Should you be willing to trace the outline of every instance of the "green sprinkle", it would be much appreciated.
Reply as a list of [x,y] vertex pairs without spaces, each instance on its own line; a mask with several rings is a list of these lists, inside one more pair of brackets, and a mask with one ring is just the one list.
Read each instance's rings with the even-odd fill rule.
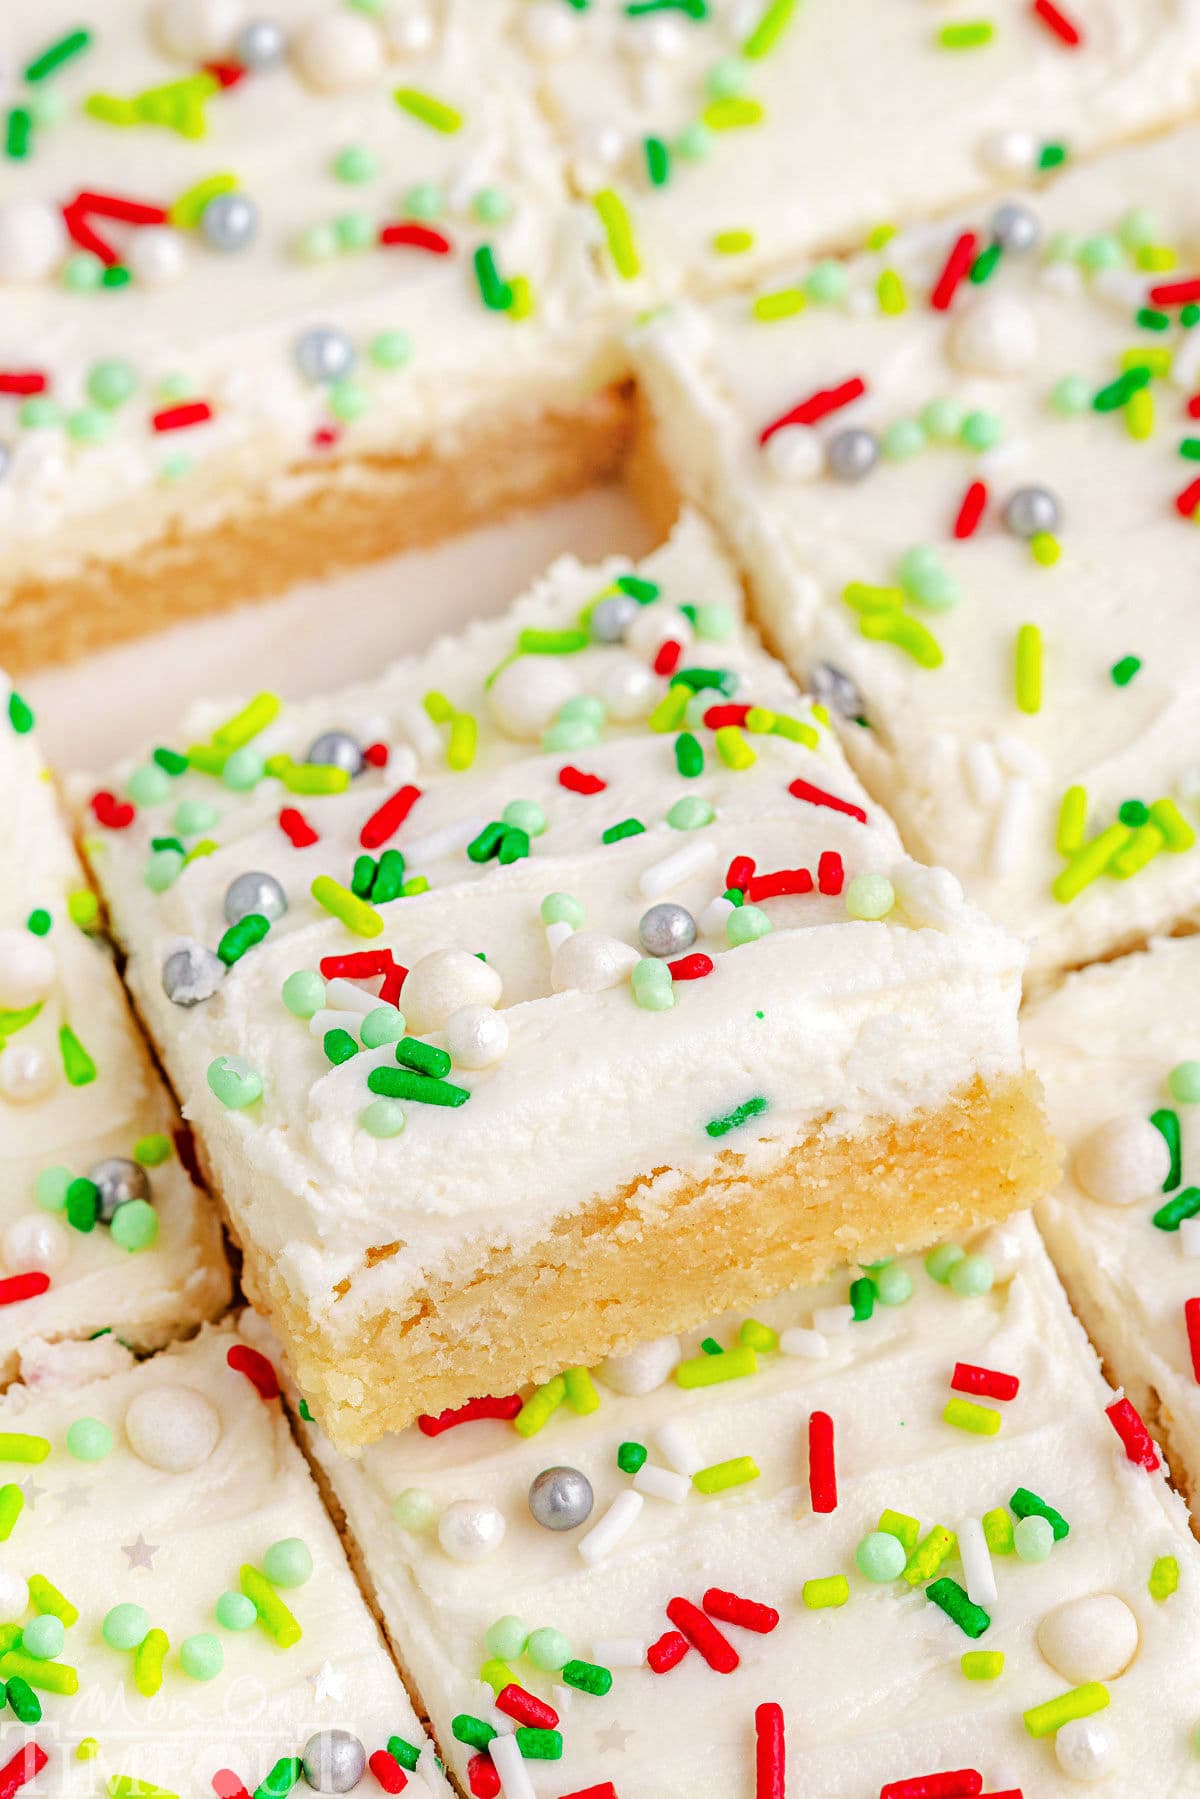
[[617,1454],[617,1464],[621,1471],[630,1475],[636,1474],[648,1459],[648,1452],[645,1446],[636,1442],[631,1441],[620,1444]]
[[69,1025],[62,1025],[58,1034],[61,1057],[65,1076],[69,1084],[74,1087],[83,1087],[95,1080],[97,1072],[96,1065]]
[[394,99],[401,108],[418,121],[443,134],[452,135],[460,130],[464,122],[462,114],[452,106],[421,90],[409,87],[402,87],[394,90]]
[[375,366],[389,370],[401,367],[411,360],[413,352],[413,340],[407,331],[396,329],[377,334],[368,345],[368,357]]
[[17,735],[25,735],[31,731],[35,722],[33,711],[19,693],[13,688],[8,695],[7,711],[10,724]]
[[322,1040],[323,1050],[328,1061],[334,1065],[339,1065],[353,1058],[358,1052],[358,1045],[353,1037],[344,1029],[334,1028],[325,1032]]
[[604,1696],[612,1689],[613,1677],[610,1670],[600,1665],[573,1659],[564,1664],[561,1670],[561,1678],[566,1685],[596,1696]]
[[863,1276],[851,1282],[849,1292],[849,1300],[855,1322],[867,1322],[873,1315],[876,1294],[875,1283],[869,1276]]
[[563,1739],[557,1730],[519,1726],[514,1734],[523,1759],[556,1760],[562,1757]]
[[1150,369],[1143,366],[1135,366],[1126,370],[1112,382],[1107,384],[1093,394],[1091,403],[1094,410],[1098,412],[1116,411],[1125,405],[1135,392],[1148,385],[1151,379]]
[[605,844],[611,844],[642,833],[647,829],[640,820],[630,817],[606,829],[602,834],[601,841]]
[[704,771],[704,753],[701,745],[697,738],[689,732],[683,732],[675,740],[675,759],[677,769],[680,775],[686,778],[695,778]]
[[255,1791],[253,1799],[284,1799],[301,1780],[303,1773],[303,1764],[299,1757],[283,1757],[277,1761]]
[[464,1105],[470,1098],[469,1090],[430,1076],[407,1069],[384,1066],[374,1069],[368,1076],[367,1085],[371,1092],[386,1098],[453,1108]]
[[513,306],[513,287],[500,276],[492,247],[487,244],[478,245],[473,254],[473,264],[481,298],[488,309],[496,311],[507,311]]
[[1169,1151],[1169,1168],[1162,1187],[1162,1192],[1170,1192],[1179,1185],[1182,1178],[1181,1145],[1181,1129],[1178,1115],[1170,1108],[1161,1108],[1150,1114],[1150,1121],[1163,1137]]
[[1179,1585],[1180,1573],[1178,1561],[1173,1555],[1165,1555],[1157,1558],[1153,1564],[1148,1583],[1148,1593],[1158,1603],[1162,1603],[1176,1591]]
[[983,1608],[972,1602],[960,1584],[946,1576],[926,1587],[926,1597],[941,1609],[969,1637],[976,1639],[989,1628],[991,1620],[989,1615]]
[[981,285],[989,279],[999,265],[1003,252],[1003,245],[997,240],[988,245],[975,259],[969,272],[969,281],[976,285]]
[[1141,669],[1142,664],[1140,658],[1134,655],[1129,655],[1120,659],[1110,670],[1111,679],[1116,686],[1123,687],[1129,684]]
[[1037,1495],[1024,1488],[1018,1488],[1009,1499],[1009,1508],[1018,1519],[1036,1516],[1044,1518],[1052,1527],[1055,1541],[1062,1541],[1069,1533],[1069,1525],[1060,1513]]
[[711,1138],[720,1138],[739,1128],[751,1119],[764,1113],[769,1109],[769,1100],[763,1096],[755,1096],[746,1100],[723,1115],[709,1121],[705,1127],[706,1134]]
[[991,42],[995,33],[994,25],[988,21],[973,21],[946,25],[937,32],[937,43],[944,49],[959,50],[983,47]]
[[602,189],[593,196],[593,205],[606,235],[609,251],[618,275],[624,280],[633,280],[640,273],[640,262],[630,220],[624,204],[614,189]]
[[398,1063],[433,1078],[442,1078],[450,1072],[451,1058],[448,1052],[410,1036],[406,1036],[398,1041],[395,1052]]
[[840,1574],[804,1581],[802,1589],[802,1601],[808,1609],[826,1609],[842,1607],[850,1598],[849,1582],[845,1576]]
[[702,1494],[709,1495],[719,1493],[739,1485],[746,1484],[759,1478],[761,1472],[751,1456],[744,1455],[699,1469],[692,1477],[695,1489]]
[[266,916],[256,913],[248,913],[235,924],[230,926],[223,934],[217,946],[217,956],[228,967],[235,965],[250,949],[262,941],[270,931],[270,921]]
[[1184,1220],[1200,1214],[1200,1187],[1188,1187],[1182,1189],[1153,1214],[1152,1221],[1157,1228],[1166,1232],[1177,1231]]
[[670,173],[670,155],[667,145],[661,138],[650,136],[645,139],[643,144],[648,180],[652,186],[661,187],[667,183]]
[[580,627],[557,630],[526,628],[519,633],[517,644],[518,653],[558,655],[577,653],[588,648],[590,641],[589,633]]
[[[8,1676],[5,1682],[5,1690],[8,1704],[16,1717],[22,1723],[31,1724],[39,1722],[42,1717],[42,1708],[40,1703],[28,1682],[17,1675],[13,1674]],[[8,1659],[6,1655],[0,1662],[0,1666]]]
[[388,1739],[387,1746],[388,1753],[395,1759],[404,1770],[411,1772],[417,1768],[420,1758],[420,1748],[397,1735]]
[[711,1386],[747,1376],[757,1371],[757,1357],[754,1350],[739,1344],[718,1356],[701,1356],[681,1361],[675,1369],[675,1380],[680,1387],[687,1390]]
[[1051,141],[1042,145],[1038,153],[1037,162],[1037,167],[1042,173],[1064,165],[1068,158],[1068,152],[1065,146],[1060,143]]
[[99,1212],[99,1190],[96,1184],[86,1177],[79,1177],[71,1181],[67,1189],[65,1208],[67,1222],[73,1228],[86,1234],[94,1228]]
[[36,85],[87,49],[92,40],[92,33],[85,28],[77,28],[51,43],[25,66],[22,78],[31,85]]

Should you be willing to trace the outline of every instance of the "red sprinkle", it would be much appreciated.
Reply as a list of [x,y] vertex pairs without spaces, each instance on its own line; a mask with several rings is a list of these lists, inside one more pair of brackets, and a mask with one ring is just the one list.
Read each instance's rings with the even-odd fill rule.
[[417,1423],[422,1433],[429,1437],[436,1437],[461,1424],[482,1419],[513,1420],[521,1410],[523,1402],[520,1394],[505,1396],[483,1396],[473,1399],[458,1407],[446,1409],[436,1416],[426,1414],[418,1416]]
[[35,1297],[47,1291],[51,1284],[49,1275],[42,1271],[32,1270],[23,1273],[0,1279],[0,1306],[4,1306]]
[[851,817],[864,824],[867,822],[867,815],[864,809],[854,803],[842,799],[802,779],[798,779],[789,784],[788,791],[796,798],[818,806],[824,806]]
[[749,880],[744,889],[746,899],[752,903],[762,899],[812,892],[814,883],[811,874],[806,868],[778,870],[767,874],[755,875]]
[[0,1767],[0,1799],[12,1799],[19,1789],[35,1778],[47,1764],[49,1757],[39,1744],[35,1741],[25,1743],[7,1763]]
[[764,1702],[755,1708],[756,1750],[756,1774],[755,1799],[786,1799],[785,1744],[783,1711],[776,1702]]
[[705,1592],[702,1602],[705,1613],[720,1621],[734,1624],[765,1635],[774,1630],[778,1624],[780,1615],[775,1608],[762,1603],[744,1598],[732,1592],[713,1587]]
[[566,765],[559,771],[558,778],[560,785],[569,791],[585,795],[593,795],[606,790],[607,783],[598,776],[578,769],[571,765]]
[[880,1791],[879,1799],[975,1799],[982,1791],[982,1775],[972,1768],[930,1774],[887,1784]]
[[131,803],[118,801],[112,793],[106,790],[101,790],[93,795],[90,804],[98,823],[109,829],[125,829],[132,823],[135,816],[135,810]]
[[314,429],[310,440],[314,449],[325,450],[332,449],[338,442],[342,434],[340,427],[327,424]]
[[982,481],[975,480],[967,487],[954,523],[953,534],[956,539],[963,540],[971,537],[979,525],[988,500],[988,489]]
[[383,1791],[389,1794],[397,1794],[403,1791],[407,1785],[407,1773],[386,1749],[379,1749],[372,1753],[368,1759],[368,1766]]
[[1148,297],[1151,303],[1157,305],[1180,305],[1200,300],[1200,276],[1192,276],[1154,285],[1150,288]]
[[674,1597],[666,1607],[667,1616],[716,1672],[732,1673],[738,1666],[740,1658],[733,1646],[711,1622],[698,1607],[684,1597]]
[[211,1784],[218,1799],[251,1799],[251,1796],[238,1775],[231,1770],[222,1768],[213,1775]]
[[1007,1401],[1016,1397],[1020,1384],[1017,1376],[962,1362],[956,1362],[950,1384],[952,1389],[961,1392],[972,1393]]
[[210,421],[214,415],[208,401],[197,400],[182,403],[157,411],[151,415],[151,424],[154,431],[159,434],[188,428]]
[[1127,1459],[1151,1473],[1159,1468],[1160,1460],[1153,1440],[1139,1413],[1127,1397],[1122,1397],[1106,1408],[1106,1413],[1125,1449]]
[[365,747],[362,752],[363,759],[369,766],[377,768],[385,768],[388,764],[390,752],[388,746],[381,742],[375,742]]
[[954,243],[931,293],[930,305],[933,310],[945,311],[949,309],[954,295],[967,273],[974,259],[977,247],[977,234],[968,231],[961,234]]
[[243,65],[230,63],[212,62],[203,65],[204,71],[214,77],[219,83],[222,89],[228,89],[237,85],[245,76],[247,72]]
[[706,727],[713,730],[730,726],[744,726],[751,707],[747,704],[728,703],[715,705],[708,708],[703,716],[703,722]]
[[1191,396],[1186,404],[1186,411],[1188,416],[1192,418],[1200,418],[1200,392]]
[[862,396],[866,391],[866,383],[859,377],[852,377],[832,388],[817,390],[772,421],[760,431],[758,443],[763,447],[779,431],[793,425],[812,425]]
[[41,394],[46,390],[48,383],[46,374],[36,371],[10,371],[0,373],[0,395],[27,396]]
[[835,851],[824,851],[820,856],[818,864],[818,890],[823,895],[839,895],[844,889],[844,867],[839,853]]
[[79,211],[134,225],[161,225],[169,222],[166,210],[159,206],[93,190],[83,190],[70,204]]
[[667,964],[674,981],[687,981],[705,978],[714,971],[714,964],[711,958],[703,952],[695,952]]
[[229,1367],[247,1378],[265,1401],[275,1400],[280,1394],[279,1381],[274,1367],[267,1357],[246,1344],[235,1344],[228,1350],[226,1359]]
[[360,842],[363,848],[370,850],[379,847],[392,837],[405,821],[416,802],[421,796],[422,789],[410,784],[402,787],[392,794],[365,822],[360,833]]
[[1185,1303],[1185,1321],[1195,1380],[1200,1384],[1200,1298],[1189,1298]]
[[830,1415],[822,1411],[814,1411],[809,1418],[809,1482],[811,1503],[814,1513],[831,1513],[837,1508],[838,1500],[834,1444],[834,1424]]
[[404,222],[381,227],[377,240],[382,247],[407,247],[424,250],[437,255],[449,254],[452,248],[451,241],[443,234],[426,225],[413,222]]
[[400,964],[394,964],[384,976],[378,996],[380,1003],[398,1006],[399,1000],[408,969]]
[[616,1790],[612,1783],[607,1781],[588,1788],[561,1795],[559,1799],[619,1799]]
[[654,672],[661,676],[667,676],[674,672],[682,656],[682,645],[679,641],[668,639],[663,642],[658,651],[653,663]]
[[323,958],[319,964],[320,973],[327,979],[342,977],[359,979],[379,975],[385,975],[393,968],[393,956],[390,948],[379,951],[367,951]]
[[310,846],[319,840],[318,835],[298,809],[291,807],[284,807],[279,813],[278,824],[294,847],[301,848]]
[[494,1702],[498,1710],[515,1719],[521,1724],[535,1728],[556,1729],[560,1715],[549,1705],[516,1683],[508,1683],[497,1695]]
[[1078,48],[1083,41],[1082,30],[1050,0],[1032,0],[1031,12],[1067,47]]
[[678,1630],[670,1630],[665,1633],[654,1643],[650,1645],[647,1651],[647,1663],[653,1672],[661,1674],[669,1671],[679,1664],[689,1652],[689,1642]]
[[1194,480],[1180,493],[1176,496],[1175,507],[1182,517],[1192,519],[1200,502],[1200,477]]
[[481,1752],[472,1756],[468,1763],[468,1783],[473,1799],[496,1799],[501,1791],[501,1783],[499,1773],[489,1755]]
[[733,889],[744,892],[749,882],[754,878],[756,865],[753,859],[743,854],[732,859],[726,872],[725,885],[727,889]]

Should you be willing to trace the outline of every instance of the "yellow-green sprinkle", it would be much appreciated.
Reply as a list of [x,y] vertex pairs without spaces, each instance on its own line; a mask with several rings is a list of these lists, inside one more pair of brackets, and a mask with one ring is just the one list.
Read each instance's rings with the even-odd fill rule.
[[632,227],[625,205],[614,189],[601,189],[594,197],[593,204],[606,235],[609,251],[618,275],[624,280],[633,280],[640,273],[640,262]]
[[433,129],[447,135],[456,133],[461,129],[464,122],[462,114],[451,105],[422,90],[410,87],[400,87],[394,91],[394,98],[397,104],[411,116]]

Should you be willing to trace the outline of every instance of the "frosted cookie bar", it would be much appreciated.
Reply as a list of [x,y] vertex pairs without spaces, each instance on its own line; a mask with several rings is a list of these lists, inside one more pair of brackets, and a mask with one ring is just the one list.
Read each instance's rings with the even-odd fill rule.
[[1200,940],[1190,937],[1153,943],[1147,951],[1072,974],[1056,993],[1027,1012],[1023,1023],[1029,1052],[1045,1081],[1053,1125],[1066,1150],[1068,1175],[1038,1211],[1043,1231],[1069,1293],[1114,1379],[1123,1382],[1140,1408],[1161,1427],[1175,1474],[1193,1498],[1200,1496],[1200,1247],[1196,1108],[1200,1087],[1193,1032],[1200,987]]
[[1010,202],[956,224],[924,227],[845,267],[821,294],[804,282],[664,322],[649,333],[642,365],[662,454],[683,494],[708,502],[750,572],[763,628],[779,650],[839,708],[847,752],[869,788],[888,805],[911,852],[951,867],[984,909],[1031,941],[1030,979],[1129,947],[1195,913],[1200,901],[1195,769],[1200,745],[1191,675],[1197,663],[1188,564],[1200,487],[1194,476],[1200,237],[1188,170],[1200,140],[1196,128],[1113,155],[1067,177],[1042,199]]
[[408,1792],[418,1799],[448,1799],[448,1789],[291,1435],[272,1361],[256,1344],[262,1334],[252,1318],[256,1342],[220,1327],[139,1365],[111,1338],[88,1345],[29,1344],[18,1383],[0,1401],[2,1571],[0,1575],[0,1635],[7,1710],[0,1756],[5,1789],[86,1799],[184,1799],[216,1793],[218,1799],[272,1799],[290,1792]]
[[339,1444],[358,1443],[497,1386],[507,1389],[839,1263],[850,1245],[870,1256],[1012,1210],[1049,1184],[1051,1159],[1015,1035],[1021,957],[1013,941],[964,903],[956,881],[907,861],[889,820],[857,787],[825,722],[744,627],[737,581],[698,520],[640,566],[559,564],[507,613],[343,693],[286,707],[268,691],[237,707],[199,706],[179,739],[105,781],[87,807],[87,840],[139,1006],[162,1052],[246,1258],[246,1282],[282,1335],[303,1392]]
[[705,1332],[661,1339],[534,1394],[510,1421],[483,1405],[382,1440],[351,1463],[310,1432],[321,1466],[338,1494],[395,1644],[422,1691],[448,1764],[471,1795],[684,1799],[703,1789],[751,1799],[787,1794],[905,1799],[978,1794],[1070,1797],[1105,1774],[1124,1796],[1187,1790],[1196,1775],[1195,1641],[1200,1618],[1200,1555],[1142,1422],[1105,1384],[1027,1216],[968,1246],[940,1245],[926,1264],[892,1261],[720,1320]]
[[219,1313],[229,1301],[229,1279],[216,1211],[181,1162],[177,1115],[153,1070],[104,943],[95,932],[98,909],[59,813],[55,789],[37,748],[29,705],[0,675],[0,1196],[0,1380],[15,1376],[19,1349],[33,1338],[85,1337],[110,1328],[139,1351],[157,1347]]

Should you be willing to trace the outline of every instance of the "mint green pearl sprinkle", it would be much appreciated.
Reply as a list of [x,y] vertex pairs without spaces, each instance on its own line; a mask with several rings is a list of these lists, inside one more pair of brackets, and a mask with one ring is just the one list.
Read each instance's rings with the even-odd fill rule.
[[60,424],[62,416],[61,411],[55,401],[45,396],[31,396],[24,400],[18,410],[18,418],[21,425],[29,429],[47,428]]
[[113,1241],[119,1246],[132,1253],[148,1248],[156,1241],[159,1228],[158,1215],[150,1203],[140,1198],[126,1202],[118,1208],[111,1221],[110,1232]]
[[1178,1103],[1191,1104],[1200,1102],[1200,1061],[1186,1060],[1176,1065],[1170,1072],[1167,1083],[1170,1094]]
[[156,390],[159,397],[166,402],[180,401],[195,397],[195,384],[192,378],[181,371],[174,371],[163,375],[156,384]]
[[928,402],[921,410],[919,417],[922,426],[931,441],[939,443],[949,443],[958,440],[965,416],[965,408],[958,400],[948,397],[940,397]]
[[193,465],[191,457],[181,451],[165,457],[159,467],[158,474],[161,480],[168,483],[181,480],[189,474]]
[[960,434],[961,440],[966,447],[979,451],[993,447],[1001,438],[1003,426],[999,418],[995,413],[982,409],[969,412],[963,422]]
[[175,882],[185,865],[185,858],[176,848],[164,848],[150,853],[143,874],[144,885],[152,892],[163,893]]
[[885,1306],[898,1306],[904,1304],[913,1296],[913,1279],[907,1269],[900,1265],[890,1265],[880,1270],[874,1277],[878,1302]]
[[1084,376],[1069,374],[1060,379],[1051,391],[1050,404],[1053,410],[1064,417],[1078,416],[1090,410],[1091,393],[1089,385]]
[[693,731],[702,727],[705,713],[713,703],[711,691],[702,691],[693,694],[687,703],[683,723]]
[[240,1110],[256,1102],[262,1095],[262,1080],[257,1071],[241,1058],[233,1056],[219,1056],[210,1063],[207,1072],[207,1082],[214,1095],[227,1109]]
[[67,1190],[73,1177],[66,1166],[54,1165],[40,1171],[35,1181],[35,1195],[38,1205],[44,1210],[51,1212],[62,1211],[66,1208]]
[[1120,266],[1125,261],[1121,245],[1116,238],[1101,233],[1085,239],[1078,252],[1078,259],[1083,269],[1093,273]]
[[1147,207],[1133,207],[1126,212],[1118,223],[1117,231],[1121,241],[1127,249],[1132,251],[1161,241],[1161,224],[1156,215]]
[[159,804],[167,798],[171,789],[171,777],[155,764],[145,764],[133,770],[126,784],[128,796],[139,807]]
[[413,187],[405,197],[403,204],[406,214],[415,219],[428,221],[438,218],[443,211],[444,203],[441,191],[435,184],[426,182]]
[[671,1009],[675,1003],[672,977],[668,968],[655,958],[643,958],[634,967],[632,973],[632,988],[636,1003],[645,1010],[662,1011]]
[[485,187],[477,192],[473,198],[472,209],[477,219],[484,223],[500,223],[506,221],[512,214],[512,203],[508,195],[501,189],[494,187]]
[[224,1653],[221,1643],[214,1635],[207,1633],[198,1633],[183,1640],[180,1646],[180,1662],[184,1672],[197,1681],[208,1681],[214,1678],[222,1671],[224,1663]]
[[733,609],[721,602],[699,604],[696,609],[694,626],[697,637],[703,640],[717,642],[726,641],[732,636],[736,622]]
[[427,1530],[432,1524],[437,1511],[437,1505],[431,1494],[420,1488],[407,1488],[397,1495],[392,1504],[392,1513],[395,1520],[402,1528],[417,1533]]
[[582,905],[571,895],[559,891],[545,896],[541,903],[540,914],[543,924],[548,925],[561,922],[569,923],[575,930],[581,928],[584,922],[584,911]]
[[1062,230],[1054,232],[1046,244],[1044,256],[1047,262],[1077,261],[1081,252],[1083,240],[1079,234]]
[[150,1630],[150,1620],[147,1611],[140,1605],[130,1602],[125,1602],[112,1607],[105,1616],[102,1623],[102,1635],[107,1645],[118,1650],[129,1650],[137,1648]]
[[704,161],[711,155],[713,148],[713,132],[699,120],[684,128],[675,142],[676,153],[680,158],[690,161]]
[[307,226],[295,240],[294,249],[297,259],[310,264],[329,260],[337,253],[338,243],[335,229],[331,224],[321,223]]
[[60,1619],[51,1614],[42,1614],[30,1621],[23,1629],[20,1648],[38,1660],[50,1660],[60,1655],[65,1645],[65,1628]]
[[901,419],[893,422],[884,432],[881,441],[882,454],[888,459],[894,461],[907,461],[920,452],[926,445],[925,431],[917,421]]
[[179,802],[173,817],[173,829],[182,836],[194,835],[210,830],[218,823],[220,815],[217,808],[201,800],[190,799]]
[[66,430],[72,441],[82,444],[103,442],[111,434],[113,422],[109,414],[97,408],[85,408],[67,415]]
[[731,911],[726,920],[726,935],[728,943],[734,947],[759,939],[770,933],[772,928],[770,919],[764,910],[751,904],[746,904]]
[[413,352],[413,342],[409,333],[402,330],[391,330],[377,335],[371,342],[368,349],[369,360],[378,367],[386,369],[395,369],[404,365],[411,359]]
[[937,1246],[926,1254],[924,1266],[931,1278],[943,1285],[948,1283],[952,1269],[965,1258],[965,1252],[958,1244],[946,1243]]
[[1020,1519],[1016,1522],[1013,1532],[1013,1543],[1016,1554],[1021,1561],[1031,1563],[1041,1563],[1048,1559],[1054,1547],[1054,1533],[1050,1520],[1035,1514]]
[[326,988],[323,978],[315,971],[298,970],[287,977],[282,984],[281,996],[286,1009],[296,1017],[304,1019],[310,1018],[325,1006]]
[[336,418],[343,422],[350,422],[359,417],[367,410],[369,399],[367,392],[359,383],[349,380],[335,382],[330,388],[328,394],[329,407]]
[[540,805],[533,801],[516,799],[508,803],[502,811],[501,818],[503,823],[525,831],[531,838],[539,836],[544,833],[547,827],[546,814]]
[[35,91],[27,103],[36,125],[44,128],[54,126],[63,119],[68,109],[67,99],[57,88],[50,84],[45,84]]
[[842,299],[847,291],[849,279],[847,271],[843,264],[831,259],[826,259],[815,264],[805,277],[803,285],[807,297],[817,303],[833,303]]
[[86,382],[87,395],[96,405],[108,408],[118,407],[126,401],[135,390],[137,379],[132,365],[123,359],[109,359],[96,363],[89,371]]
[[364,249],[373,245],[376,237],[376,226],[370,215],[363,212],[353,212],[341,215],[334,221],[334,229],[339,248],[348,251]]
[[858,1543],[855,1552],[856,1565],[865,1578],[876,1584],[884,1584],[899,1578],[907,1561],[905,1549],[898,1539],[889,1533],[876,1531],[868,1534]]
[[708,97],[715,100],[736,97],[744,92],[748,82],[748,71],[744,63],[735,58],[724,58],[710,68],[705,77],[705,87]]
[[846,913],[853,919],[875,921],[885,918],[894,907],[895,897],[892,883],[885,876],[874,874],[862,874],[855,877],[847,886],[845,898]]
[[533,1631],[525,1645],[525,1653],[534,1666],[545,1672],[558,1672],[570,1657],[571,1649],[569,1640],[561,1631],[548,1627],[542,1627]]
[[557,722],[585,721],[597,728],[603,726],[606,716],[606,706],[598,696],[586,694],[573,696],[562,704],[556,715]]
[[976,1254],[966,1254],[952,1266],[949,1272],[949,1286],[959,1297],[978,1297],[987,1293],[993,1285],[994,1273],[991,1262],[984,1256]]
[[236,1631],[244,1631],[252,1628],[257,1620],[257,1611],[253,1603],[246,1595],[228,1589],[219,1596],[215,1606],[215,1615],[218,1623],[225,1629]]
[[62,285],[69,291],[79,293],[94,291],[101,285],[105,265],[92,252],[79,252],[68,259],[61,272]]
[[231,752],[224,765],[221,778],[225,786],[234,791],[247,791],[255,787],[265,774],[265,765],[263,757],[248,745]]
[[898,571],[901,584],[914,602],[936,611],[948,610],[958,603],[961,596],[959,584],[943,567],[938,553],[932,546],[918,545],[906,552],[900,563]]
[[599,741],[599,727],[584,718],[559,719],[545,731],[541,740],[543,750],[547,752],[565,752],[593,746]]
[[265,1575],[272,1585],[290,1588],[301,1586],[311,1577],[313,1570],[313,1560],[311,1552],[302,1538],[291,1537],[280,1540],[269,1546],[263,1557],[262,1567]]
[[487,1631],[485,1641],[489,1655],[507,1661],[515,1659],[524,1653],[530,1636],[529,1626],[519,1617],[509,1614],[495,1621]]
[[365,1048],[372,1049],[399,1042],[406,1033],[406,1021],[402,1013],[392,1006],[381,1006],[366,1014],[360,1028],[360,1038]]
[[66,1433],[66,1445],[70,1454],[80,1461],[102,1461],[111,1451],[114,1442],[111,1429],[101,1421],[93,1418],[81,1418],[72,1422]]
[[377,158],[369,147],[362,145],[349,145],[336,154],[332,163],[332,172],[337,179],[347,184],[358,185],[372,180],[378,172]]
[[673,803],[666,815],[666,823],[676,830],[687,831],[702,828],[713,822],[716,815],[711,803],[697,796],[685,796]]
[[368,1103],[360,1114],[359,1123],[368,1135],[380,1139],[388,1139],[399,1135],[405,1129],[406,1115],[400,1101],[384,1098],[378,1098]]

